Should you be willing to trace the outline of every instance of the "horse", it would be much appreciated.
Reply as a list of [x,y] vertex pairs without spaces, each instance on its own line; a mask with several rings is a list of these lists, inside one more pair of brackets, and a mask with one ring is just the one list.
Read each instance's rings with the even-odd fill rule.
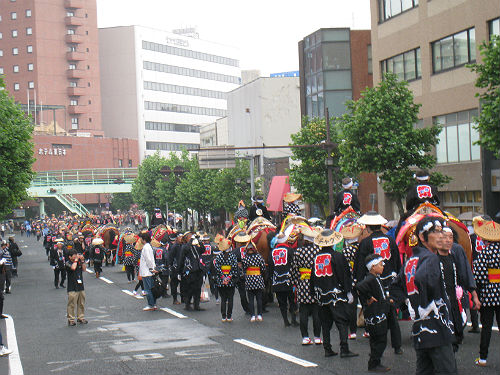
[[407,257],[411,257],[413,248],[418,244],[418,237],[415,231],[416,225],[421,219],[427,215],[438,217],[444,219],[447,223],[448,226],[455,230],[458,235],[458,242],[464,249],[470,263],[472,264],[472,246],[470,240],[468,229],[461,221],[454,217],[451,213],[444,211],[428,202],[425,202],[418,206],[415,210],[406,220],[397,233],[396,240],[401,254],[406,254]]
[[106,251],[106,264],[114,264],[114,261],[116,254],[118,246],[118,240],[120,232],[117,228],[109,224],[101,226],[97,229],[96,236],[102,238],[104,242],[103,246],[105,247]]

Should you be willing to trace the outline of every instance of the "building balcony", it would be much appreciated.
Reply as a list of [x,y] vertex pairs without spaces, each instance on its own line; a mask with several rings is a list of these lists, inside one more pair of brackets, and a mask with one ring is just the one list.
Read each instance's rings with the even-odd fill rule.
[[69,114],[75,115],[80,114],[86,113],[86,109],[85,106],[79,105],[70,105],[69,107],[68,105],[68,110]]
[[65,8],[72,9],[80,9],[84,8],[84,0],[65,0],[64,3]]
[[78,79],[85,78],[86,74],[85,70],[79,69],[68,69],[67,72],[67,77],[71,79]]
[[84,19],[81,17],[72,16],[68,16],[66,17],[65,18],[65,24],[68,26],[82,26],[84,22]]
[[68,87],[67,90],[68,95],[71,96],[81,96],[85,95],[85,93],[86,89],[83,87]]
[[65,36],[65,40],[67,43],[71,43],[78,44],[83,43],[84,39],[85,38],[81,35],[75,34],[68,34]]
[[85,53],[81,52],[71,51],[73,52],[68,52],[66,53],[66,57],[68,61],[81,61],[86,59]]

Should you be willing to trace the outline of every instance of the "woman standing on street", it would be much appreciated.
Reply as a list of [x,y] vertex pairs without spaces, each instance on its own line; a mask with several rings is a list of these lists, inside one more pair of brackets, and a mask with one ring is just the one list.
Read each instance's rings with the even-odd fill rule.
[[236,257],[232,251],[231,242],[229,239],[224,238],[219,244],[219,250],[222,252],[217,255],[214,264],[217,286],[221,299],[221,308],[222,322],[232,322],[233,299],[235,291],[235,287],[239,272],[238,271],[238,265]]
[[[259,321],[263,320],[262,315],[263,311],[262,296],[265,286],[263,276],[264,271],[265,273],[265,262],[262,256],[257,251],[253,243],[250,241],[246,248],[246,256],[242,259],[243,269],[245,276],[245,286],[248,296],[249,308],[251,315],[251,322]],[[255,309],[254,300],[257,300],[257,315],[255,315]]]

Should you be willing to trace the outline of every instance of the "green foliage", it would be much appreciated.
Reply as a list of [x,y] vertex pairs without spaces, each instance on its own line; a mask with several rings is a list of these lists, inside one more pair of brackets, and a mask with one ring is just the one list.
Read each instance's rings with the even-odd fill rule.
[[[327,151],[323,148],[319,147],[320,143],[326,141],[326,123],[325,119],[315,118],[310,120],[305,116],[302,121],[302,126],[299,132],[291,135],[292,145],[318,144],[317,148],[292,148],[292,160],[296,162],[291,167],[289,171],[290,182],[303,196],[304,201],[316,204],[321,207],[324,213],[328,205],[328,191],[327,168],[325,162],[327,158]],[[340,183],[341,177],[338,173],[334,173],[334,190],[340,189]],[[338,136],[335,127],[331,125],[331,139],[333,143],[338,143]],[[334,168],[337,168],[339,164],[339,157],[338,153],[333,153]]]
[[139,207],[151,213],[160,203],[159,191],[156,189],[157,181],[162,179],[163,176],[161,175],[160,170],[162,166],[167,165],[167,159],[160,156],[159,151],[153,155],[146,158],[138,167],[138,175],[132,185],[132,197]]
[[[408,88],[408,83],[404,81],[398,81],[394,74],[388,73],[377,87],[366,89],[358,101],[349,101],[347,105],[348,111],[339,119],[338,124],[341,134],[342,141],[339,146],[342,169],[347,172],[357,174],[361,172],[371,172],[379,174],[384,191],[397,203],[401,214],[403,210],[402,200],[406,195],[406,191],[414,183],[412,167],[430,169],[435,165],[436,159],[431,153],[432,149],[438,142],[438,136],[441,130],[441,126],[435,125],[421,129],[415,129],[414,125],[418,120],[419,105],[414,103],[412,93]],[[450,181],[449,178],[440,174],[433,174],[433,180],[438,186]]]
[[480,115],[476,120],[478,125],[474,128],[479,131],[480,135],[479,139],[476,143],[493,153],[498,158],[500,158],[500,36],[494,35],[488,44],[485,40],[479,47],[482,58],[482,63],[467,65],[479,75],[476,81],[476,87],[483,89],[481,93],[475,95],[480,98],[481,108]]
[[129,210],[132,204],[134,204],[134,201],[131,193],[114,193],[112,197],[111,205],[114,210],[119,210],[123,212]]
[[8,213],[22,201],[27,198],[26,190],[29,186],[34,175],[31,167],[35,160],[33,156],[33,145],[30,141],[32,137],[33,125],[20,106],[16,104],[5,89],[3,80],[0,76],[0,186],[0,217],[4,216]]

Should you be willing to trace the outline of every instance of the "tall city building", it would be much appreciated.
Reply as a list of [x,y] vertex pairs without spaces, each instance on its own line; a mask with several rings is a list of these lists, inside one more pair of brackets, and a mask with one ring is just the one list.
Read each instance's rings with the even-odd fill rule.
[[[359,99],[361,92],[368,87],[372,87],[372,67],[370,30],[351,30],[347,28],[322,28],[307,36],[299,44],[300,102],[302,116],[324,118],[327,108],[330,118],[340,116],[346,112],[346,101]],[[377,208],[376,196],[377,188],[376,175],[368,173],[362,173],[358,178],[359,186],[357,191],[360,201],[362,212]]]
[[200,127],[227,115],[227,93],[241,85],[241,71],[235,49],[223,45],[202,40],[193,29],[176,30],[172,32],[139,26],[126,26],[99,29],[99,34],[104,133],[109,136],[130,137],[138,140],[140,160],[158,151],[166,157],[171,151],[198,149],[200,143]]
[[42,1],[28,0],[4,0],[0,8],[0,73],[4,75],[7,90],[13,95],[16,101],[24,105],[33,117],[37,125],[46,126],[54,135],[58,129],[73,134],[83,132],[85,136],[103,135],[101,127],[101,109],[96,4],[96,0],[46,0]]
[[[478,47],[484,41],[489,41],[490,35],[499,33],[500,3],[496,0],[424,1],[412,0],[371,0],[373,71],[374,85],[382,81],[384,72],[393,72],[401,79],[408,81],[416,102],[421,104],[418,127],[437,123],[443,126],[435,152],[437,163],[435,170],[452,177],[452,181],[441,189],[441,207],[456,215],[471,211],[496,215],[500,206],[500,162],[473,143],[480,137],[474,126],[474,118],[480,112],[480,103],[475,93],[479,91],[475,86],[476,76],[466,65],[481,60]],[[380,188],[379,197],[382,214],[391,217],[398,211]]]

